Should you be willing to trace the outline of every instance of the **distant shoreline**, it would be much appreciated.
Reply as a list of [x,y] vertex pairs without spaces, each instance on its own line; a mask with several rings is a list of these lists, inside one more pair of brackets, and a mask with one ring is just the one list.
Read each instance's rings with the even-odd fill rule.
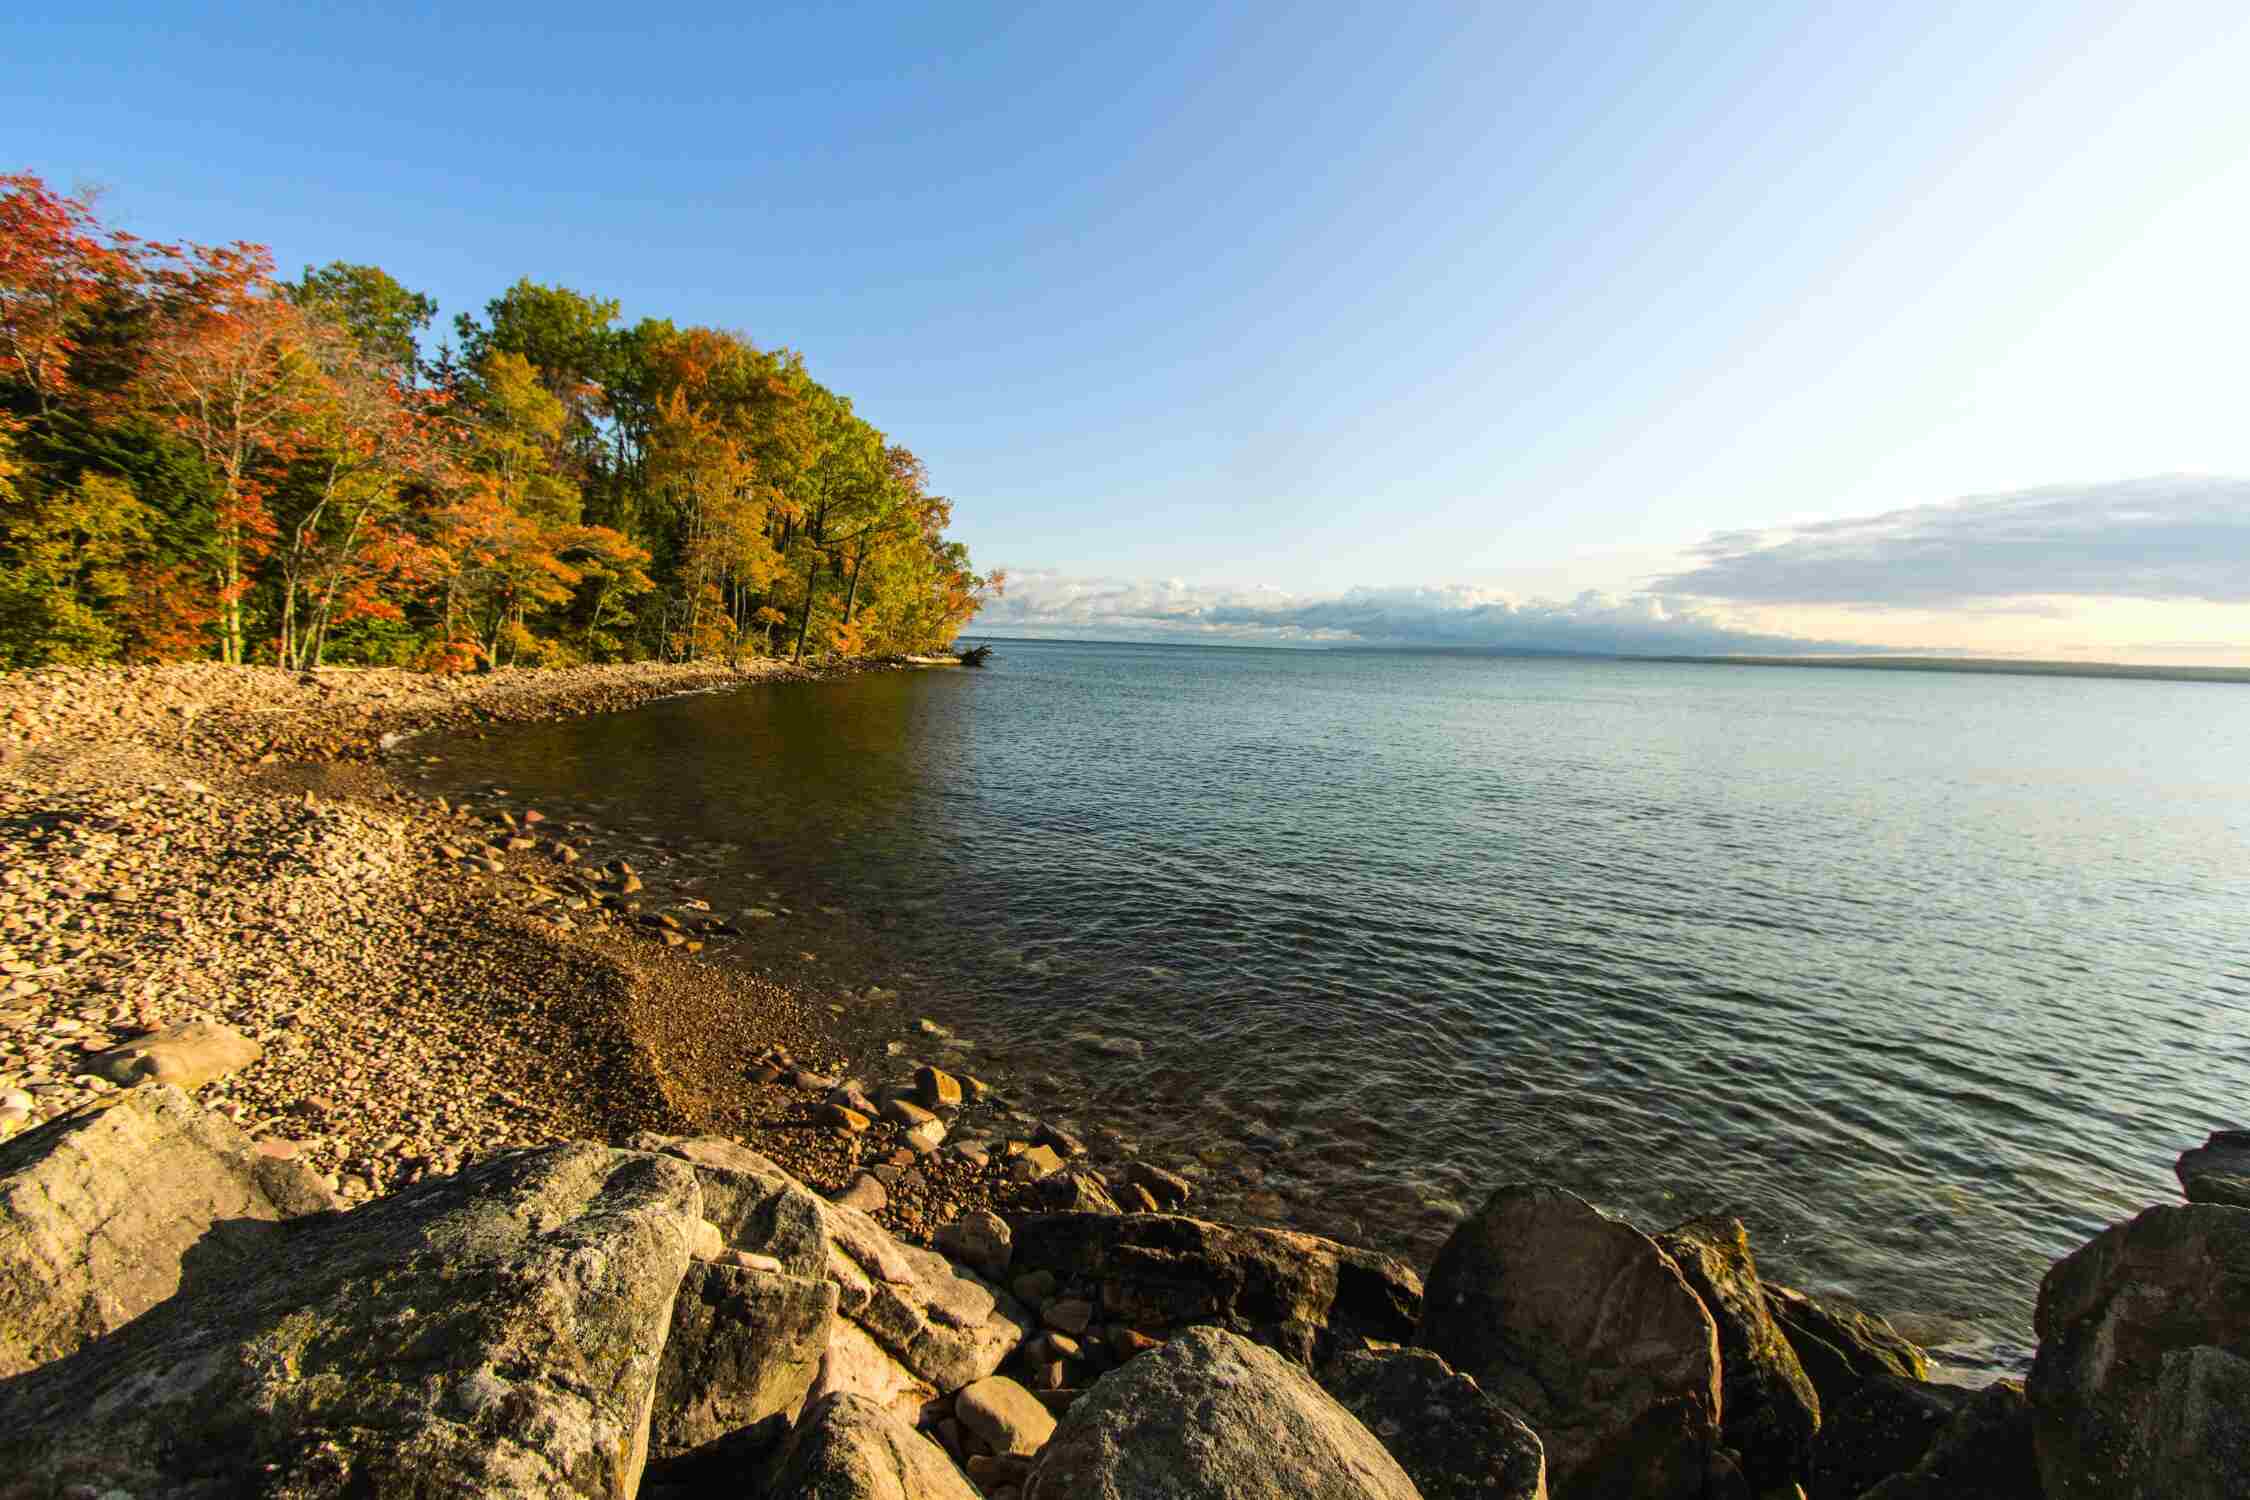
[[1734,665],[1772,667],[1818,667],[1885,671],[1931,672],[2209,683],[2250,683],[2250,668],[2173,666],[1933,657],[1810,657],[1669,655],[1665,656],[1615,658],[1621,660],[1696,665]]
[[1766,656],[1667,654],[1663,655],[1529,650],[1436,645],[1316,644],[1282,645],[1253,642],[1157,641],[1063,637],[1005,637],[965,631],[964,636],[1004,646],[1068,646],[1103,645],[1191,650],[1244,650],[1300,654],[1441,656],[1518,660],[1816,668],[2238,684],[2250,683],[2250,668],[1909,656]]

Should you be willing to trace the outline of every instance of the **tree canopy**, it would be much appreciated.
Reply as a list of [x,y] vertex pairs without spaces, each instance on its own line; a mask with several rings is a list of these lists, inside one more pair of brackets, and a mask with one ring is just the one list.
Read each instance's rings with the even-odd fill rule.
[[920,460],[812,377],[796,351],[758,347],[746,334],[650,318],[623,325],[618,301],[523,278],[453,325],[458,347],[424,352],[438,305],[379,267],[336,261],[281,280],[261,246],[150,243],[103,226],[91,200],[21,174],[0,175],[0,665],[212,657],[308,668],[327,662],[416,664],[435,670],[587,661],[923,651],[947,645],[1002,579],[974,571]]

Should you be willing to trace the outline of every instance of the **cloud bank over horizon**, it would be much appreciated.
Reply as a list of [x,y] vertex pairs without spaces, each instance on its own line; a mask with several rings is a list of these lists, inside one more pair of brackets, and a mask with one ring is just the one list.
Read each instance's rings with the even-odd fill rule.
[[1867,517],[1716,535],[1691,550],[1695,566],[1651,580],[1650,592],[1747,604],[1834,605],[1857,608],[1949,608],[2064,596],[2237,604],[2250,602],[2250,480],[2202,476],[2165,476],[2100,484],[2056,486],[1902,509]]
[[1590,590],[1568,600],[1525,599],[1471,586],[1356,588],[1327,597],[1295,596],[1279,590],[1198,586],[1180,582],[1070,577],[1050,569],[1011,572],[1006,595],[987,605],[974,624],[978,632],[1199,640],[1216,643],[1370,645],[1622,655],[1862,652],[1880,648],[1738,628],[1710,610],[1649,595],[1618,596]]
[[[1901,509],[1870,516],[1717,534],[1686,550],[1687,564],[1628,594],[1587,589],[1567,598],[1533,598],[1473,585],[1363,586],[1318,596],[1273,589],[1068,575],[1054,569],[1012,569],[1007,594],[987,605],[974,622],[978,632],[1268,644],[1345,644],[1619,655],[1868,654],[1902,649],[1846,636],[1890,633],[1877,627],[1885,617],[1958,618],[1965,641],[1995,616],[2067,618],[2066,600],[2207,606],[2250,604],[2250,479],[2165,476],[2101,484],[2055,486]],[[2208,640],[2170,643],[2182,652],[2239,651],[2250,645]],[[1911,649],[1925,653],[1965,652],[1973,647],[1930,643],[1925,633]],[[1790,616],[1807,609],[1827,613],[1825,628]]]

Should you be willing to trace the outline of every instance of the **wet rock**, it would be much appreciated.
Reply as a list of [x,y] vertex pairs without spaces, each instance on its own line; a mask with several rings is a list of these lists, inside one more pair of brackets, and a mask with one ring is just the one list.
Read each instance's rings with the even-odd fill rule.
[[1763,1282],[1768,1308],[1814,1386],[1823,1413],[1845,1403],[1871,1375],[1884,1374],[1907,1380],[1926,1380],[1929,1373],[1925,1355],[1883,1319],[1835,1302],[1823,1302],[1793,1288]]
[[88,1058],[86,1070],[119,1085],[155,1082],[190,1091],[249,1066],[264,1054],[259,1044],[229,1027],[213,1022],[196,1022],[159,1030]]
[[963,1087],[961,1081],[951,1074],[926,1064],[915,1071],[915,1098],[925,1109],[958,1108],[963,1103]]
[[1086,1151],[1085,1144],[1074,1135],[1048,1122],[1042,1121],[1034,1129],[1031,1139],[1034,1146],[1050,1148],[1062,1158],[1069,1159],[1083,1156]]
[[846,1392],[824,1397],[809,1409],[789,1438],[760,1493],[803,1500],[983,1500],[937,1445],[876,1402]]
[[905,1127],[910,1127],[935,1121],[937,1117],[930,1111],[903,1097],[893,1097],[885,1100],[880,1109],[883,1118]]
[[1127,1183],[1144,1191],[1157,1208],[1169,1211],[1178,1209],[1193,1197],[1193,1188],[1187,1179],[1177,1174],[1143,1161],[1136,1160],[1126,1165],[1125,1174]]
[[1809,1500],[1855,1500],[1883,1480],[1908,1472],[1920,1463],[1967,1396],[1964,1391],[1880,1374],[1871,1376],[1852,1397],[1826,1416],[1817,1441],[1808,1486]]
[[1741,1468],[1753,1492],[1795,1482],[1807,1472],[1813,1437],[1822,1419],[1816,1390],[1769,1309],[1744,1224],[1737,1218],[1705,1218],[1691,1221],[1656,1237],[1711,1315],[1717,1328],[1722,1370],[1721,1443],[1739,1454]]
[[2042,1282],[2034,1321],[2041,1342],[2027,1386],[2040,1471],[2049,1500],[2089,1500],[2095,1496],[2165,1496],[2177,1500],[2207,1500],[2250,1494],[2250,1212],[2209,1202],[2151,1208],[2107,1230],[2056,1264]]
[[1151,1500],[1160,1496],[1226,1496],[1230,1500],[1413,1500],[1416,1487],[1371,1433],[1297,1368],[1265,1349],[1220,1329],[1204,1328],[1189,1332],[1103,1378],[1071,1406],[1044,1450],[1024,1491],[1025,1500]]
[[334,1207],[334,1201],[311,1171],[257,1150],[223,1119],[204,1111],[171,1085],[135,1089],[106,1110],[53,1121],[0,1147],[0,1376],[12,1375],[73,1352],[190,1287],[222,1282],[255,1266],[276,1252],[286,1219]]
[[1010,1269],[1013,1236],[1008,1224],[997,1215],[985,1209],[974,1209],[944,1225],[937,1233],[936,1242],[939,1249],[994,1282],[999,1282]]
[[1627,1494],[1649,1500],[1698,1500],[1703,1489],[1720,1415],[1720,1369],[1715,1324],[1674,1263],[1649,1237],[1563,1190],[1542,1184],[1502,1187],[1451,1235],[1434,1264],[1417,1339],[1525,1417],[1545,1446],[1550,1488],[1559,1500],[1595,1500]]
[[822,1104],[814,1110],[813,1117],[815,1122],[824,1126],[852,1134],[865,1133],[871,1126],[872,1122],[867,1115],[844,1105],[831,1102]]
[[79,1353],[0,1385],[0,1469],[40,1493],[77,1483],[141,1494],[367,1495],[631,1496],[639,1485],[660,1354],[702,1203],[693,1171],[666,1158],[577,1143],[509,1155],[343,1215],[320,1215],[294,1224],[276,1254],[177,1296]]
[[2021,1386],[2003,1380],[1968,1395],[1913,1469],[1878,1483],[1863,1494],[1862,1500],[2043,1500],[2032,1439],[2032,1416]]
[[1055,1432],[1055,1420],[1027,1389],[1007,1377],[994,1375],[964,1387],[955,1398],[954,1409],[963,1427],[977,1436],[997,1454],[1027,1457],[1037,1453]]
[[713,1263],[690,1265],[676,1298],[656,1386],[650,1451],[658,1458],[673,1458],[729,1437],[729,1453],[741,1457],[776,1446],[803,1404],[830,1341],[837,1290],[831,1283]]
[[2250,1130],[2221,1130],[2212,1132],[2204,1145],[2179,1155],[2174,1169],[2188,1200],[2195,1202],[2250,1208]]
[[1503,1405],[1427,1349],[1349,1351],[1329,1363],[1319,1376],[1322,1387],[1384,1444],[1426,1500],[1546,1500],[1545,1459],[1538,1437]]
[[1032,1197],[1043,1210],[1059,1213],[1117,1214],[1123,1210],[1109,1192],[1101,1174],[1075,1163],[1033,1185]]
[[1008,1169],[1010,1178],[1019,1183],[1035,1182],[1061,1169],[1063,1160],[1055,1151],[1045,1145],[1035,1145],[1014,1155],[1010,1160]]
[[1412,1336],[1422,1303],[1421,1283],[1411,1270],[1388,1256],[1293,1231],[1235,1226],[1170,1215],[1042,1214],[1015,1218],[1014,1265],[1022,1272],[1048,1272],[1058,1284],[1098,1286],[1101,1319],[1151,1331],[1208,1323],[1259,1339],[1273,1339],[1286,1330],[1309,1330],[1323,1352],[1336,1340],[1369,1339],[1398,1343]]

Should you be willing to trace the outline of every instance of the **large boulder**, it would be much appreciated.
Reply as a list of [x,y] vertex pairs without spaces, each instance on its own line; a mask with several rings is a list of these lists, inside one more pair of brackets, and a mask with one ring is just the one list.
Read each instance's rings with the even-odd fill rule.
[[777,1445],[801,1410],[829,1344],[838,1291],[832,1283],[699,1260],[691,1265],[679,1289],[659,1372],[653,1411],[651,1452],[659,1460],[681,1457],[725,1439],[731,1455],[755,1454]]
[[1024,1500],[1382,1500],[1413,1500],[1415,1485],[1377,1439],[1298,1368],[1270,1350],[1215,1327],[1193,1329],[1106,1375],[1070,1408],[1040,1456],[1024,1492]]
[[2042,1283],[2034,1320],[2040,1345],[2028,1384],[2040,1473],[2050,1500],[2143,1496],[2198,1500],[2250,1494],[2250,1209],[2192,1203],[2152,1208],[2105,1231],[2053,1267]]
[[249,1493],[280,1500],[349,1494],[375,1500],[403,1497],[633,1496],[641,1478],[659,1362],[702,1205],[694,1172],[678,1161],[581,1143],[501,1156],[457,1176],[429,1181],[354,1211],[307,1218],[221,1280],[196,1285],[79,1352],[0,1385],[0,1469],[36,1495],[83,1486],[189,1500]]
[[2189,1201],[2250,1208],[2250,1130],[2221,1130],[2212,1132],[2204,1145],[2181,1154],[2175,1162],[2175,1172]]
[[1433,1350],[1525,1417],[1544,1444],[1550,1490],[1561,1500],[1631,1495],[1643,1500],[1698,1500],[1717,1444],[1721,1405],[1719,1355],[1714,1321],[1675,1263],[1650,1237],[1558,1187],[1528,1184],[1503,1187],[1455,1230],[1434,1263],[1417,1344]]
[[2021,1385],[2002,1380],[1971,1394],[1958,1408],[1913,1469],[1886,1479],[1863,1492],[1862,1500],[2043,1500],[2032,1442],[2032,1419]]
[[1299,1232],[1227,1225],[1181,1216],[1064,1213],[1015,1219],[1012,1267],[1018,1274],[1045,1271],[1062,1287],[1082,1286],[1098,1305],[1100,1319],[1152,1332],[1192,1325],[1217,1325],[1284,1349],[1311,1366],[1337,1348],[1368,1340],[1402,1342],[1411,1336],[1422,1305],[1422,1284],[1413,1271],[1389,1256]]
[[1329,1363],[1320,1373],[1320,1384],[1386,1447],[1426,1500],[1547,1500],[1544,1453],[1536,1433],[1468,1377],[1457,1372],[1436,1354],[1424,1349],[1351,1350]]
[[1849,1400],[1871,1376],[1880,1374],[1911,1381],[1925,1381],[1930,1373],[1923,1351],[1899,1334],[1885,1319],[1835,1302],[1825,1302],[1793,1288],[1769,1282],[1762,1284],[1769,1311],[1816,1390],[1820,1410],[1825,1414]]
[[633,1139],[634,1148],[675,1156],[694,1167],[703,1192],[705,1217],[718,1229],[726,1247],[767,1255],[778,1261],[784,1274],[816,1280],[826,1275],[830,1250],[823,1211],[826,1203],[767,1157],[724,1137],[667,1137],[644,1133]]
[[1811,1500],[1855,1500],[1880,1482],[1917,1467],[1968,1397],[1964,1390],[1876,1374],[1863,1383],[1859,1391],[1827,1415],[1815,1446],[1808,1494]]
[[847,1392],[824,1397],[805,1414],[774,1463],[764,1489],[748,1491],[793,1500],[982,1500],[942,1450],[878,1403]]
[[702,1182],[707,1213],[729,1247],[771,1255],[790,1276],[828,1281],[836,1287],[836,1311],[811,1397],[851,1392],[869,1398],[911,1423],[927,1403],[991,1374],[1032,1328],[1031,1320],[1011,1297],[940,1255],[901,1244],[867,1214],[811,1193],[770,1160],[726,1138],[641,1135],[634,1144],[691,1162]]
[[226,1284],[267,1258],[287,1219],[337,1206],[319,1179],[300,1163],[265,1157],[225,1120],[203,1111],[174,1087],[158,1085],[131,1090],[109,1108],[53,1121],[0,1146],[0,1378],[34,1368],[113,1331],[187,1288]]
[[1733,1218],[1701,1218],[1655,1237],[1710,1313],[1717,1328],[1722,1369],[1721,1443],[1738,1454],[1741,1467],[1754,1492],[1777,1488],[1803,1478],[1822,1414],[1817,1393],[1790,1343],[1772,1317],[1743,1222]]

